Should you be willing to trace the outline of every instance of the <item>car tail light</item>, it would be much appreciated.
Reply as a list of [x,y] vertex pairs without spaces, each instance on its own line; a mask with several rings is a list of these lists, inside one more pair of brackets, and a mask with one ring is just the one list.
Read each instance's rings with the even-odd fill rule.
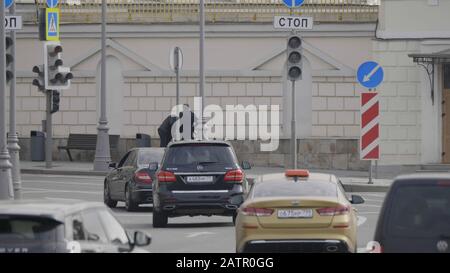
[[136,182],[143,183],[151,184],[153,182],[152,179],[148,173],[144,171],[139,171],[134,174],[134,178]]
[[160,182],[176,182],[176,178],[174,174],[174,173],[167,171],[159,171],[157,175],[159,183]]
[[339,205],[341,206],[333,207],[329,207],[321,208],[317,209],[317,213],[321,216],[328,216],[343,215],[348,214],[350,209],[349,206],[345,206]]
[[243,171],[239,169],[234,169],[236,170],[231,170],[227,171],[224,177],[224,181],[227,182],[236,182],[240,183],[243,181],[244,175]]
[[440,180],[442,181],[437,181],[437,185],[441,187],[449,187],[450,185],[450,181],[448,180]]
[[247,216],[270,216],[273,214],[274,210],[269,208],[258,208],[250,207],[246,207],[242,209],[242,213]]

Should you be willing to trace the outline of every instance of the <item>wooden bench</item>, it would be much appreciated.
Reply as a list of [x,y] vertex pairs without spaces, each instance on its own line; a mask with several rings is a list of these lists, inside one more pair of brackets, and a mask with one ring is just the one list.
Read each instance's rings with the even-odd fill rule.
[[[96,134],[70,134],[66,146],[58,146],[58,150],[66,150],[70,161],[73,161],[70,151],[71,149],[82,150],[96,150],[97,136]],[[109,135],[110,149],[117,149],[120,136],[118,135]]]

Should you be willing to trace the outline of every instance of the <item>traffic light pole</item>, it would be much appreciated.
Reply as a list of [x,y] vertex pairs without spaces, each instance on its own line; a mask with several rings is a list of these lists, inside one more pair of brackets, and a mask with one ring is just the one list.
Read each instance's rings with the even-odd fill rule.
[[179,105],[180,91],[179,89],[180,85],[179,83],[180,79],[180,71],[179,54],[180,54],[179,49],[178,47],[175,48],[174,57],[175,68],[176,78],[176,103],[177,107]]
[[[18,135],[16,131],[16,95],[15,91],[16,87],[16,82],[15,53],[16,35],[15,31],[10,31],[10,37],[12,41],[11,54],[14,60],[11,65],[13,76],[10,82],[10,105],[9,126],[8,139],[7,137],[8,148],[10,155],[10,160],[12,164],[12,180],[14,192],[14,199],[22,199],[21,188],[20,163],[19,153],[20,149]],[[15,15],[15,4],[14,1],[9,10],[11,15]]]
[[45,159],[46,163],[45,164],[46,168],[52,168],[52,149],[53,145],[52,132],[52,115],[51,111],[52,99],[52,90],[46,90],[46,133],[45,154]]
[[5,8],[4,1],[1,1],[0,6],[0,85],[1,83],[0,90],[0,200],[4,200],[13,199],[13,188],[11,172],[11,168],[12,166],[9,160],[10,158],[9,153],[7,148],[6,131],[6,73],[5,36]]
[[292,160],[292,166],[295,170],[297,167],[297,148],[296,127],[296,105],[295,100],[296,102],[295,95],[295,81],[291,81],[292,85],[292,98],[291,96],[292,102],[292,108],[291,113],[292,111],[291,128],[291,142],[292,148],[291,152]]

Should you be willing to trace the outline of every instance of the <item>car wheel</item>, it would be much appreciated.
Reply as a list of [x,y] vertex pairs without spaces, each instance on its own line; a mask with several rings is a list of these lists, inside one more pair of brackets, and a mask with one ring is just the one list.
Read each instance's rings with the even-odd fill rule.
[[106,181],[105,180],[104,187],[104,201],[105,205],[109,207],[110,208],[115,208],[117,205],[118,201],[114,200],[111,199],[110,194],[109,183]]
[[138,207],[138,205],[132,198],[131,190],[129,184],[127,184],[125,192],[125,206],[127,211],[135,211]]
[[159,212],[161,211],[154,210],[153,213],[153,227],[157,227],[155,228],[162,227],[166,227],[168,222],[168,216],[163,212]]

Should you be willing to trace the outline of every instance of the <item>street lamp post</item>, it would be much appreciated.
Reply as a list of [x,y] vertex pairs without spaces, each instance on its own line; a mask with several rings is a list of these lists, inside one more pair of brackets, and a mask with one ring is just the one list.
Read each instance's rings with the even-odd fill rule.
[[[204,92],[205,79],[204,64],[204,48],[205,36],[205,32],[204,27],[205,29],[204,7],[204,0],[200,0],[200,9],[199,20],[200,30],[199,53],[199,88],[201,100],[201,107],[200,111],[201,117],[203,117],[203,113],[205,101]],[[200,133],[201,135],[201,139],[203,139],[203,122],[201,118],[201,120],[202,124]]]
[[[20,149],[18,137],[16,130],[16,95],[15,91],[16,87],[16,81],[15,54],[16,35],[15,31],[11,31],[10,36],[12,41],[11,54],[14,60],[11,64],[11,68],[13,72],[13,76],[10,83],[10,107],[9,126],[8,139],[7,137],[8,147],[9,153],[11,158],[10,160],[12,164],[12,180],[14,192],[14,199],[21,199],[21,185],[20,166],[20,162],[19,153]],[[9,10],[11,15],[15,15],[15,3],[13,3]]]
[[107,124],[108,124],[106,113],[106,13],[107,11],[106,0],[102,0],[102,11],[101,34],[101,88],[100,101],[101,99],[100,108],[100,114],[97,137],[96,150],[94,164],[94,171],[107,171],[109,162],[111,161],[108,128]]
[[13,187],[12,182],[11,169],[12,165],[9,161],[10,157],[7,147],[6,132],[6,72],[5,70],[6,66],[5,43],[5,5],[4,0],[0,1],[0,72],[0,143],[0,200],[4,200],[13,199]]

